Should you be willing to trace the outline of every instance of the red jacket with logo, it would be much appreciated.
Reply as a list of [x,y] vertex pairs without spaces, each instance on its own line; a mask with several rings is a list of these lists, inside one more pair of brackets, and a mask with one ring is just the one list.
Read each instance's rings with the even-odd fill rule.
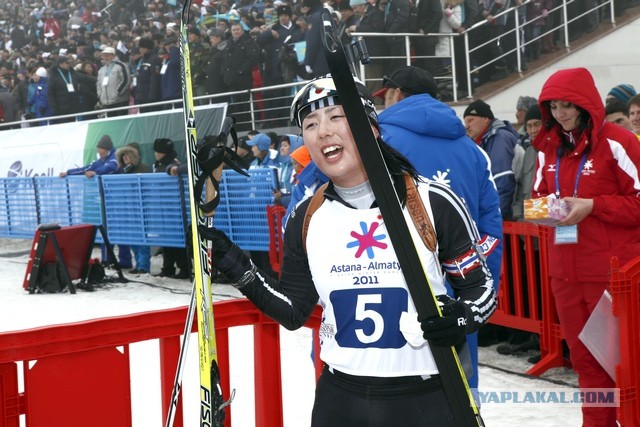
[[[549,78],[542,88],[539,101],[544,127],[534,140],[534,146],[539,150],[533,192],[534,198],[556,193],[556,176],[559,181],[559,198],[572,197],[578,180],[576,197],[594,200],[592,212],[578,224],[578,244],[554,245],[555,234],[551,234],[549,244],[549,272],[551,276],[572,281],[609,281],[610,258],[617,255],[621,266],[640,254],[640,145],[633,133],[614,124],[606,122],[604,106],[590,73],[584,67],[558,71]],[[586,110],[590,116],[589,124],[577,141],[574,150],[560,157],[558,172],[556,167],[561,141],[562,128],[552,117],[549,107],[550,100],[568,101]],[[584,156],[584,165],[578,179],[579,168]]]

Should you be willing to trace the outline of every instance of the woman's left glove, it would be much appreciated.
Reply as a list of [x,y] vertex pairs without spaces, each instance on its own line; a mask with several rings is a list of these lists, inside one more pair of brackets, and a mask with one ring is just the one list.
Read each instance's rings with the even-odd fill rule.
[[436,296],[441,307],[442,317],[434,317],[421,321],[421,327],[423,331],[423,337],[432,345],[446,347],[454,346],[461,343],[467,333],[468,327],[468,318],[470,311],[465,304],[446,295]]
[[210,231],[210,236],[212,243],[212,265],[222,273],[238,288],[244,287],[252,280],[255,275],[256,268],[247,254],[227,237],[225,233],[215,228]]

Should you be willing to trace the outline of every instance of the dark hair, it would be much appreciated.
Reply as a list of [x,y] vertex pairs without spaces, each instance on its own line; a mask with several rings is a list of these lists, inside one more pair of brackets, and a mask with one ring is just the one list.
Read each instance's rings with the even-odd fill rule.
[[[559,151],[560,156],[570,153],[574,150],[574,146],[569,139],[567,134],[553,117],[551,113],[550,103],[551,101],[545,101],[541,103],[547,112],[547,121],[543,123],[545,129],[549,130],[555,127],[557,128],[557,132],[560,137],[561,142],[560,153]],[[582,135],[585,131],[589,131],[593,126],[592,120],[590,114],[583,108],[576,104],[570,103],[573,106],[579,111],[579,118],[577,130],[578,135]]]
[[629,107],[624,102],[617,98],[612,98],[607,101],[605,108],[605,115],[608,115],[620,112],[621,113],[628,117],[629,115]]
[[640,106],[640,94],[638,95],[636,95],[629,99],[629,100],[627,103],[627,107],[630,107],[631,105]]

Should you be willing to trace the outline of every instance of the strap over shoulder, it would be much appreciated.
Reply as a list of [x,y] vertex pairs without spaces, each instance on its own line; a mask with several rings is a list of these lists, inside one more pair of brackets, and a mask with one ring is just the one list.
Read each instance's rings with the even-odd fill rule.
[[435,252],[437,245],[437,239],[434,227],[424,205],[413,179],[409,174],[404,174],[407,193],[406,205],[415,226],[424,244],[431,252]]

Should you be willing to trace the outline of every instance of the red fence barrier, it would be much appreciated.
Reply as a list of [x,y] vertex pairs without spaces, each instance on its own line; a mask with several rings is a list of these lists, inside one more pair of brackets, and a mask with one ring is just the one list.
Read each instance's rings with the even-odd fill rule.
[[[160,341],[160,368],[163,421],[166,415],[180,347],[180,339],[186,315],[186,307],[173,309],[0,334],[0,427],[18,427],[21,414],[26,417],[28,427],[58,426],[73,427],[127,427],[132,425],[129,359],[129,344],[155,339]],[[527,373],[538,376],[551,367],[565,364],[562,355],[562,338],[547,278],[546,247],[550,229],[532,224],[506,222],[505,227],[505,247],[498,310],[490,320],[494,323],[539,334],[543,358]],[[279,326],[260,312],[246,299],[215,303],[219,361],[223,391],[229,392],[229,327],[254,325],[255,405],[256,427],[282,426],[283,417],[279,333]],[[620,336],[620,363],[615,370],[621,403],[617,416],[622,426],[640,427],[640,257],[619,268],[617,258],[612,260],[610,291],[613,299],[613,312],[618,317]],[[320,373],[318,330],[322,313],[318,306],[306,326],[313,329],[316,378]],[[19,391],[18,367],[22,364],[25,391]],[[181,402],[174,425],[183,427]],[[231,427],[231,410],[229,406],[225,426]]]
[[[129,359],[129,344],[155,339],[159,339],[162,407],[162,417],[165,421],[176,369],[182,332],[186,316],[186,307],[171,309],[0,334],[0,427],[18,427],[20,416],[25,414],[28,427],[60,426],[71,427],[127,427],[132,425]],[[264,315],[248,300],[241,299],[215,303],[215,318],[222,389],[229,392],[229,327],[254,325],[255,400],[256,427],[281,426],[283,418],[280,357],[279,325]],[[305,326],[313,329],[315,354],[319,356],[318,328],[321,320],[319,306]],[[24,391],[20,392],[18,386],[18,367],[21,363],[24,377]],[[181,402],[173,426],[183,427]],[[231,427],[231,408],[227,407],[225,426]],[[320,375],[321,365],[316,355],[316,377]]]
[[610,291],[612,296],[613,312],[618,319],[620,342],[620,363],[616,368],[616,387],[620,388],[620,396],[621,404],[618,410],[618,419],[622,426],[640,426],[640,319],[640,255],[621,267],[619,267],[617,258],[613,258],[611,264],[611,282]]
[[538,334],[540,339],[541,360],[526,372],[529,374],[539,376],[550,368],[570,365],[563,357],[562,335],[548,278],[547,243],[551,228],[527,222],[513,222],[505,221],[503,227],[504,237],[503,241],[504,247],[497,310],[490,319],[491,323]]

